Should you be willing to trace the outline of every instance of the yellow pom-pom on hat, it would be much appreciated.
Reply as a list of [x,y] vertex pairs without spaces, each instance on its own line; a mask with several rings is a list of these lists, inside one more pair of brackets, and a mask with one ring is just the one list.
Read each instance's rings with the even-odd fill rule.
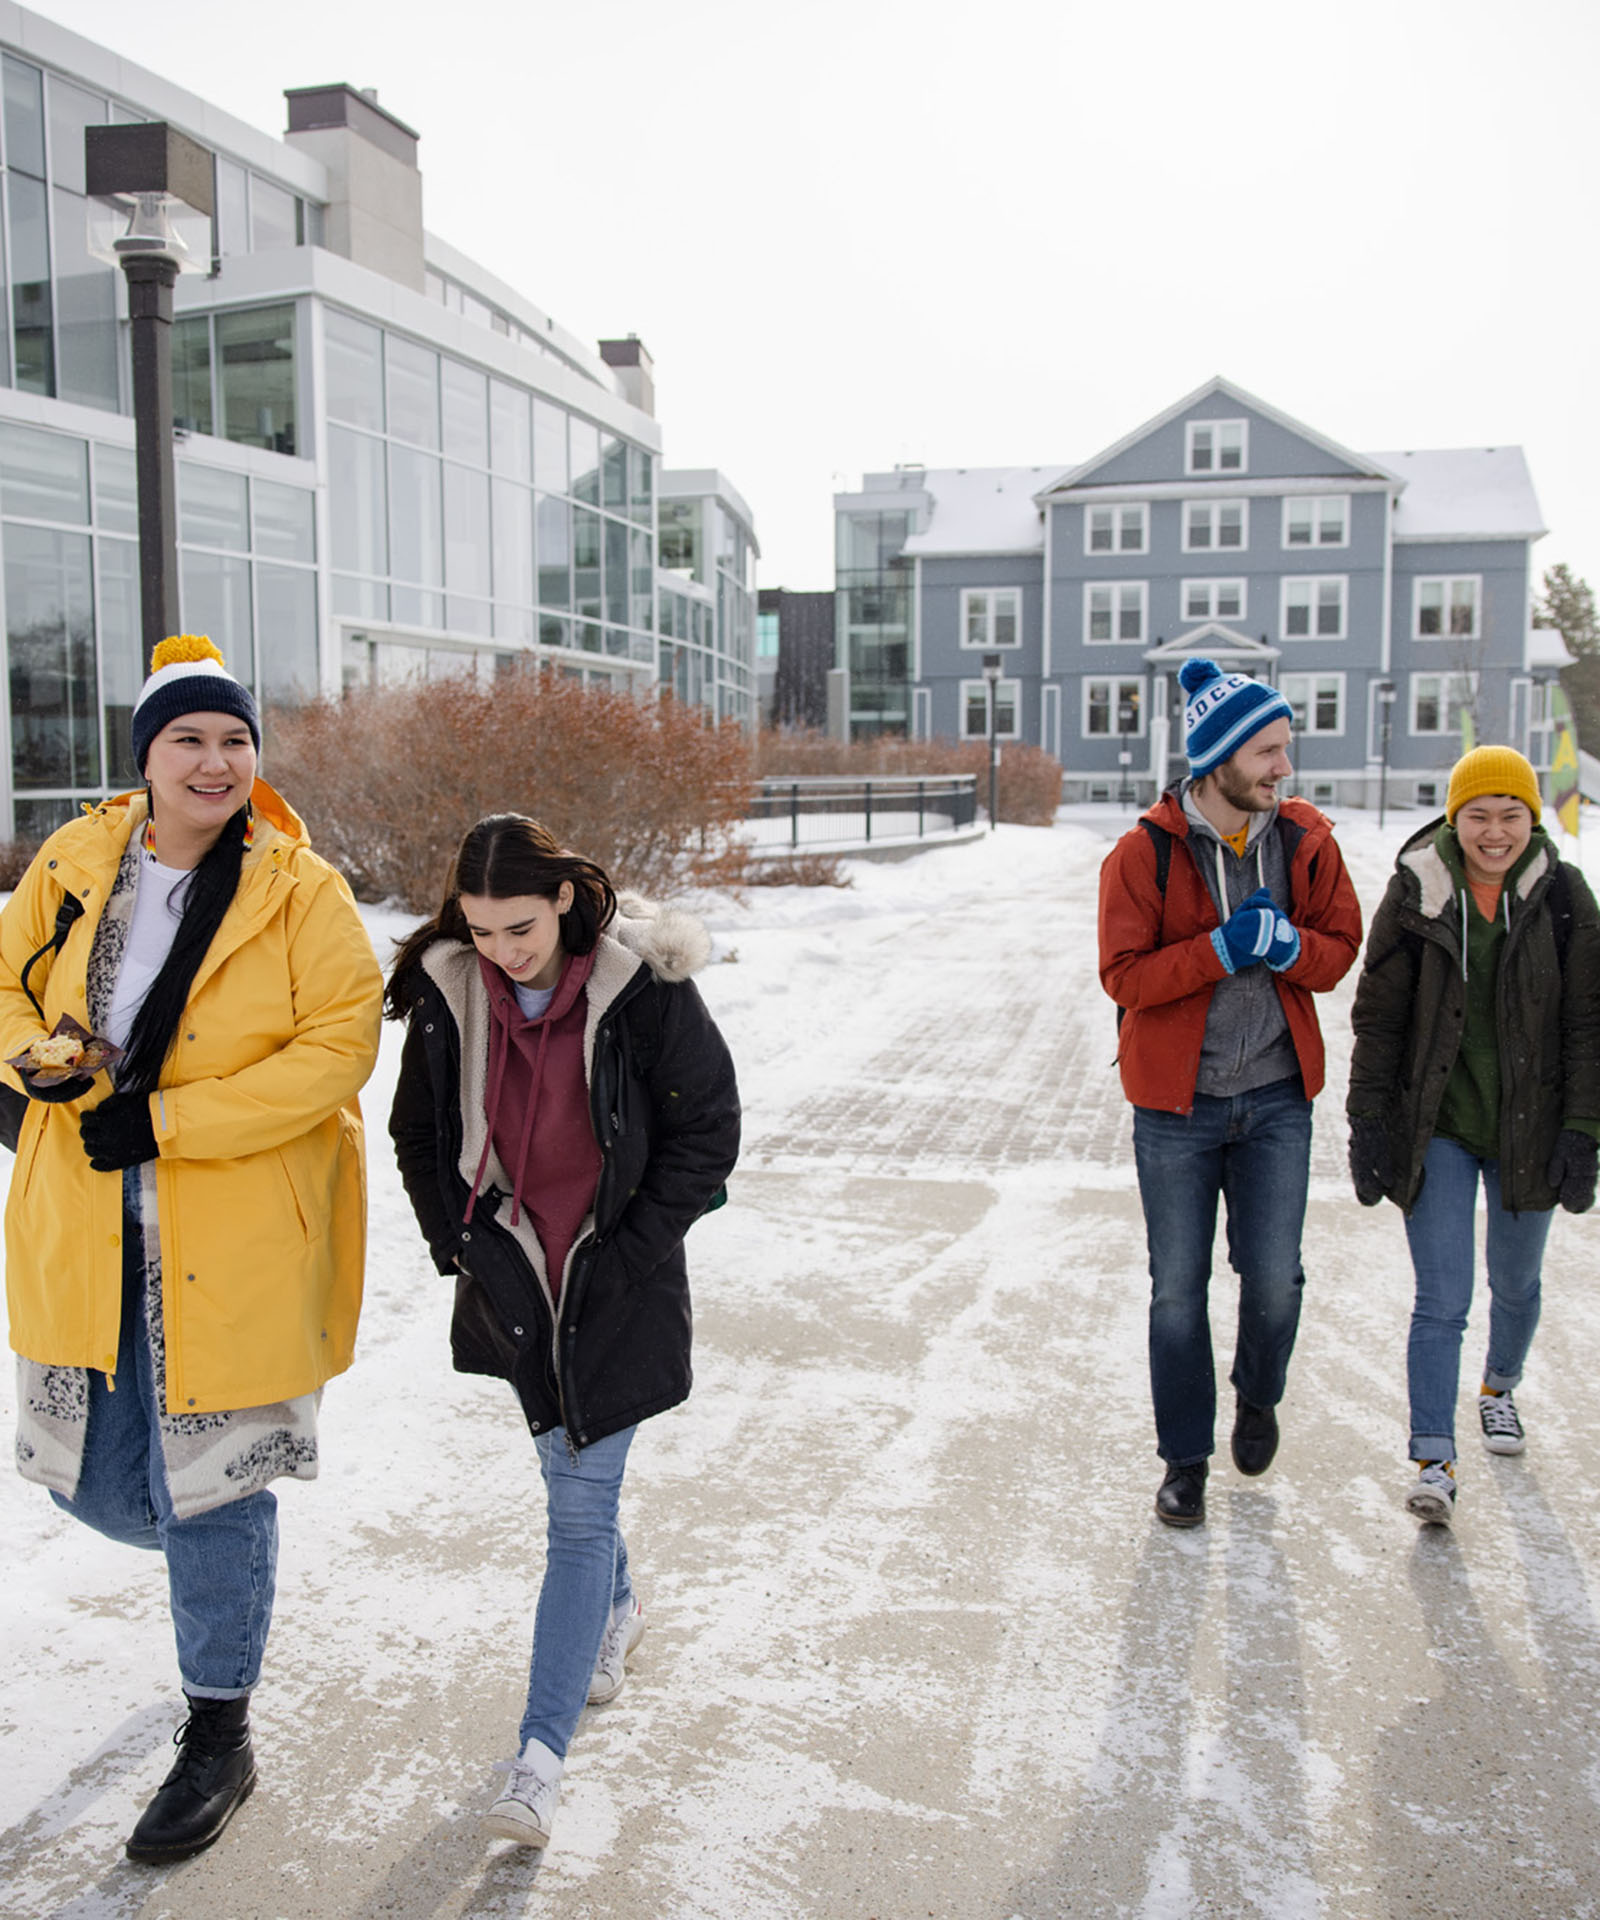
[[1447,796],[1446,817],[1452,824],[1461,807],[1474,799],[1489,795],[1501,795],[1521,801],[1528,806],[1536,824],[1540,820],[1542,808],[1537,775],[1532,765],[1519,751],[1506,746],[1486,745],[1472,749],[1459,760],[1452,771]]
[[205,635],[175,635],[162,640],[153,651],[152,670],[134,706],[130,726],[133,760],[143,774],[150,746],[158,734],[173,721],[188,714],[205,712],[229,714],[246,724],[259,753],[261,736],[259,712],[252,691],[228,672],[222,653]]
[[168,637],[158,644],[152,656],[152,673],[177,663],[192,663],[209,659],[225,667],[225,657],[207,635],[181,634]]

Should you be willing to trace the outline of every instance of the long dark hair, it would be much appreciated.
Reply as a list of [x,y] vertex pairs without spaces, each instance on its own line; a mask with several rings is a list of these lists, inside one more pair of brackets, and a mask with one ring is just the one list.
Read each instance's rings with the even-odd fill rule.
[[566,851],[546,828],[529,817],[505,812],[480,819],[465,835],[454,857],[441,909],[398,945],[385,994],[386,1017],[400,1019],[407,1012],[405,978],[425,948],[440,937],[473,944],[460,901],[462,893],[504,900],[529,895],[556,900],[564,883],[572,884],[572,904],[559,918],[559,940],[565,953],[589,954],[617,911],[616,895],[608,876],[597,863]]
[[117,1090],[148,1094],[157,1087],[161,1070],[180,1029],[191,985],[238,889],[250,815],[247,805],[230,816],[215,842],[177,891],[181,896],[181,917],[171,948],[135,1016],[123,1058],[115,1070]]

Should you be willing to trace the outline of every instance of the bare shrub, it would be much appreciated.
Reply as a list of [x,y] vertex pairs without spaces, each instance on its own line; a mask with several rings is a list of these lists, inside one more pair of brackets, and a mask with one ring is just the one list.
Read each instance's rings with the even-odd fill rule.
[[11,891],[15,889],[26,870],[39,850],[38,843],[25,840],[0,841],[0,891]]
[[844,872],[840,857],[818,853],[750,860],[742,877],[743,885],[755,887],[776,887],[790,885],[847,889],[853,886],[853,880]]
[[397,901],[417,913],[437,907],[459,839],[472,823],[489,812],[515,811],[535,816],[571,847],[600,862],[619,886],[659,895],[705,879],[731,878],[741,855],[732,833],[744,815],[749,776],[749,742],[734,725],[708,723],[702,711],[669,696],[642,701],[625,692],[588,688],[565,676],[527,668],[484,686],[466,676],[351,693],[271,714],[266,771],[306,819],[318,850],[343,871],[360,899]]
[[[945,739],[909,741],[892,735],[843,743],[818,730],[766,729],[757,739],[756,772],[763,777],[830,775],[912,777],[959,773],[977,775],[979,803],[987,806],[988,743]],[[998,780],[998,818],[1004,822],[1032,825],[1051,825],[1061,801],[1061,764],[1039,748],[1015,742],[1002,742]]]

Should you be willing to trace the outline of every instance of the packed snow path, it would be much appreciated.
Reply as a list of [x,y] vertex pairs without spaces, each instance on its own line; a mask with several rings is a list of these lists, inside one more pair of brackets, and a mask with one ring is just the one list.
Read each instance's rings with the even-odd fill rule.
[[[1547,1262],[1545,1320],[1522,1393],[1528,1454],[1491,1460],[1469,1427],[1485,1314],[1477,1300],[1462,1369],[1463,1495],[1456,1533],[1420,1533],[1402,1511],[1409,1264],[1398,1214],[1357,1208],[1344,1173],[1341,1105],[1350,987],[1323,1002],[1332,1082],[1318,1109],[1304,1317],[1274,1470],[1248,1483],[1229,1466],[1224,1417],[1204,1530],[1161,1529],[1144,1353],[1145,1254],[1110,1011],[1094,977],[1094,880],[1117,816],[1103,811],[882,867],[854,865],[852,890],[788,890],[709,904],[719,956],[701,982],[737,1053],[747,1108],[746,1152],[727,1207],[694,1230],[698,1387],[688,1406],[640,1430],[623,1511],[650,1627],[622,1695],[580,1727],[548,1858],[482,1841],[477,1823],[514,1736],[541,1553],[542,1507],[532,1450],[505,1389],[448,1371],[448,1292],[420,1253],[383,1135],[397,1035],[371,1088],[373,1249],[359,1363],[325,1396],[322,1482],[284,1491],[279,1611],[256,1709],[261,1785],[213,1852],[166,1873],[123,1863],[120,1842],[165,1768],[178,1703],[160,1567],[75,1528],[19,1480],[2,1481],[0,1908],[15,1920],[558,1915],[594,1920],[1002,1920],[1062,1915],[1350,1920],[1508,1912],[1530,1920],[1599,1916],[1594,1489],[1600,1482],[1595,1218],[1557,1217]],[[1369,912],[1410,818],[1340,822]],[[1234,1289],[1219,1246],[1214,1322],[1225,1375]]]

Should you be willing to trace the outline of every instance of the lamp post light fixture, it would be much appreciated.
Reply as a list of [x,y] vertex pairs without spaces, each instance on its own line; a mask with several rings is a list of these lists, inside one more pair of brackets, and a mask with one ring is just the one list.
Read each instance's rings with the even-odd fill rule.
[[85,128],[88,247],[91,256],[122,268],[127,282],[131,327],[140,569],[141,633],[146,664],[162,639],[178,630],[179,610],[171,345],[175,282],[179,273],[212,271],[211,223],[214,204],[214,157],[210,150],[163,122]]
[[1380,734],[1380,780],[1378,826],[1383,827],[1386,808],[1386,783],[1394,702],[1398,691],[1393,681],[1381,680],[1373,685],[1379,704]]
[[997,735],[998,715],[998,690],[1002,669],[1002,656],[996,653],[986,653],[982,658],[982,670],[988,693],[988,808],[992,833],[997,827],[998,743]]

